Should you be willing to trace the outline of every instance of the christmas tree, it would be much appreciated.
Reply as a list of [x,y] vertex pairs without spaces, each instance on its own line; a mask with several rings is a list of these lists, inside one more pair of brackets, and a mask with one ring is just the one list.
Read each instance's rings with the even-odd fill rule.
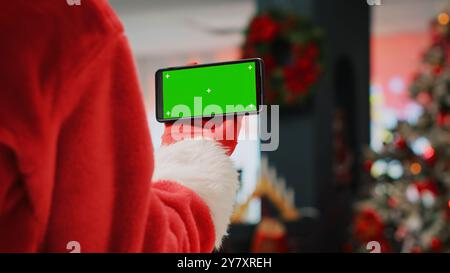
[[411,96],[423,107],[423,113],[415,124],[399,122],[395,129],[391,130],[381,150],[377,152],[367,149],[365,167],[372,182],[366,198],[355,205],[355,216],[352,228],[352,251],[369,252],[366,248],[369,242],[374,241],[380,244],[382,252],[450,252],[450,109],[450,41],[449,24],[450,18],[448,12],[443,12],[431,23],[431,44],[424,54],[420,67],[410,86]]

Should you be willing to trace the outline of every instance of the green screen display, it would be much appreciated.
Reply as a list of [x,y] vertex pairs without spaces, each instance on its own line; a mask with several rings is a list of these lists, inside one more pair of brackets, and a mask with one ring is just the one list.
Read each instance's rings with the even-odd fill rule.
[[[251,112],[257,110],[256,62],[252,61],[248,62],[189,68],[163,71],[162,75],[163,97],[163,115],[164,119],[168,119],[186,117],[186,115],[174,110],[178,106],[182,105],[188,108],[191,117],[203,115],[206,107],[214,104],[213,112],[218,115],[232,113],[230,106],[242,106],[243,111]],[[201,109],[199,109],[198,101],[201,101]]]

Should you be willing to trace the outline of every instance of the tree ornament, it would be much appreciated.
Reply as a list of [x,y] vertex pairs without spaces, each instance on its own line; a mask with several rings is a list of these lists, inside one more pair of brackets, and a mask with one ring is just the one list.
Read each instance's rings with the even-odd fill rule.
[[367,208],[362,211],[358,213],[355,219],[354,233],[357,239],[362,242],[367,242],[375,240],[381,240],[383,236],[384,229],[384,225],[382,219],[376,211],[372,209]]
[[410,249],[410,253],[421,253],[423,252],[421,247],[417,246],[415,246]]
[[439,112],[437,116],[437,121],[436,119],[437,124],[441,127],[450,127],[450,113],[448,112]]
[[442,241],[437,237],[433,237],[431,240],[430,245],[430,249],[434,252],[440,252],[442,248]]
[[407,146],[407,144],[405,140],[402,136],[398,136],[395,140],[394,144],[397,149],[402,150],[406,148]]

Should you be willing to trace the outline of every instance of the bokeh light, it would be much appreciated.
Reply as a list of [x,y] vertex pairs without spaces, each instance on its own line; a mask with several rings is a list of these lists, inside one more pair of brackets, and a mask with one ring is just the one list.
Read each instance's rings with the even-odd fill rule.
[[420,198],[420,194],[416,187],[413,185],[409,185],[406,191],[406,196],[409,201],[413,203],[416,203]]
[[443,12],[439,14],[437,19],[438,19],[439,24],[443,25],[447,25],[450,21],[450,18],[448,14],[444,12]]
[[421,173],[422,168],[420,164],[416,162],[415,162],[411,164],[410,169],[410,170],[413,175],[417,175]]
[[435,202],[435,198],[433,194],[431,192],[427,191],[425,191],[422,196],[422,201],[425,207],[429,207],[428,208],[433,206]]
[[434,157],[435,153],[434,147],[433,149],[430,145],[430,147],[427,147],[424,152],[423,157],[426,159],[430,159]]
[[419,137],[412,143],[411,147],[413,151],[416,155],[423,156],[431,146],[431,145],[429,141],[426,137]]
[[388,166],[387,162],[383,160],[379,159],[380,160],[375,161],[372,166],[371,169],[371,175],[375,178],[379,177],[385,174],[386,174]]
[[395,180],[400,178],[403,174],[403,167],[400,161],[396,160],[393,160],[389,162],[387,170],[387,173],[389,177]]

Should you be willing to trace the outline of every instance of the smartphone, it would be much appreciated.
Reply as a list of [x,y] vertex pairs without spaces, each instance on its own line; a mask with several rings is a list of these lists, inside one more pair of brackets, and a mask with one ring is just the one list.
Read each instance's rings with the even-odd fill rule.
[[181,119],[206,118],[219,116],[253,114],[258,114],[263,103],[263,81],[264,65],[262,59],[255,58],[235,61],[166,68],[160,69],[155,73],[156,107],[156,119],[160,122],[174,121]]

